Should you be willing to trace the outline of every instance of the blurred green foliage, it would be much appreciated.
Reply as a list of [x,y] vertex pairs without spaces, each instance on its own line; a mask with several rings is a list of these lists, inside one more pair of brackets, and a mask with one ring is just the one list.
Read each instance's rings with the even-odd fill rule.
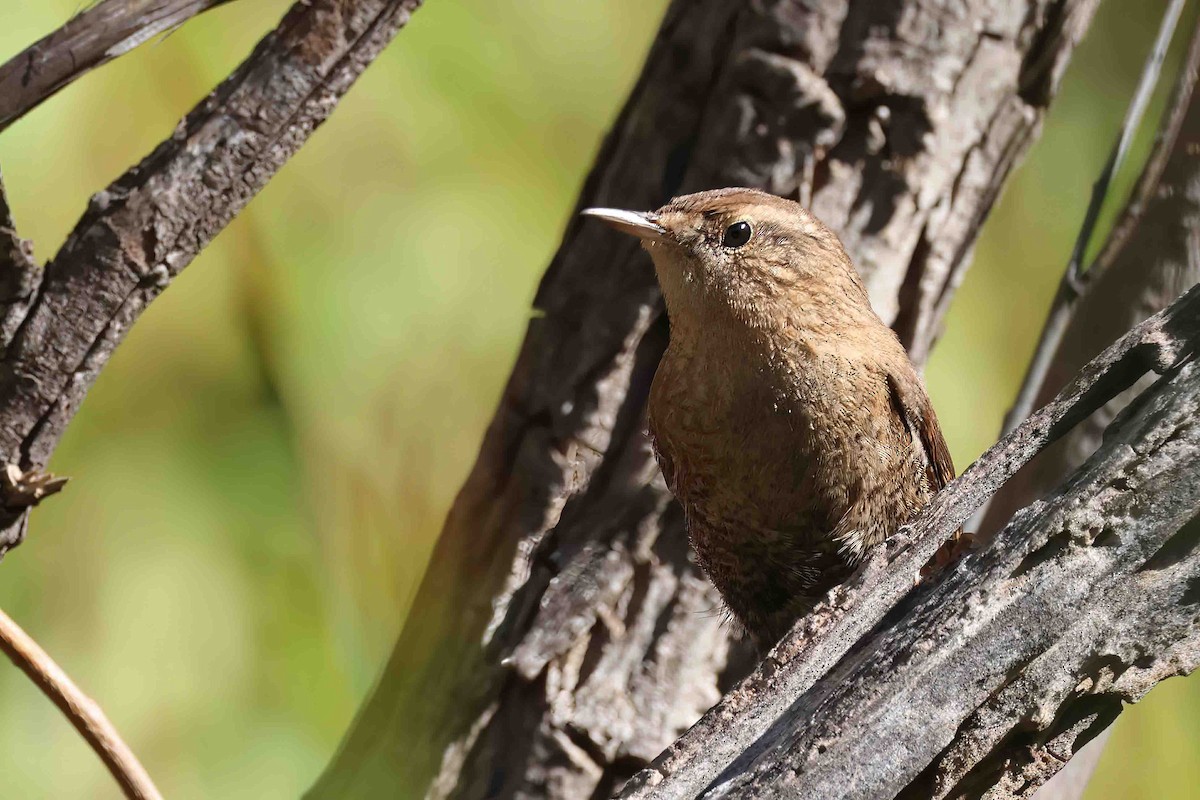
[[[665,0],[512,0],[503,4],[432,1],[422,10],[296,158],[152,307],[120,348],[65,437],[51,467],[77,479],[34,515],[29,540],[0,564],[0,602],[104,707],[169,797],[294,797],[309,785],[326,762],[380,668],[403,620],[446,510],[470,465],[524,330],[530,300],[598,144],[638,72]],[[1026,361],[1086,202],[1155,29],[1163,1],[1107,0],[1070,70],[1043,137],[990,220],[929,371],[931,390],[961,469],[991,442]],[[287,7],[283,0],[224,6],[84,78],[0,136],[0,159],[20,229],[48,259],[82,212],[87,199],[145,154],[250,48]],[[1122,717],[1089,798],[1189,797],[1200,778],[1200,683],[1174,679]],[[58,713],[18,671],[0,663],[0,797],[116,797],[115,784]],[[10,2],[0,5],[0,61],[69,19],[79,1]],[[1117,189],[1126,193],[1149,141],[1143,134]]]

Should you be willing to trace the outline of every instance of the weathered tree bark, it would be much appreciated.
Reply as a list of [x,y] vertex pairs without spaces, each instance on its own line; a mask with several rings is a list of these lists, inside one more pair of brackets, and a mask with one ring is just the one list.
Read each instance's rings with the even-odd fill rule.
[[[766,758],[767,743],[792,735],[805,736],[830,707],[814,710],[811,724],[801,725],[807,717],[794,715],[793,708],[832,690],[843,696],[856,692],[889,699],[888,688],[874,694],[885,678],[875,674],[861,686],[851,686],[842,669],[858,659],[883,630],[919,630],[928,615],[944,611],[934,604],[917,613],[908,613],[922,595],[914,592],[915,577],[938,547],[989,497],[1036,454],[1150,371],[1169,375],[1194,358],[1200,339],[1200,288],[1194,288],[1162,313],[1138,326],[1090,363],[1067,389],[992,448],[934,498],[907,530],[897,534],[870,561],[797,625],[748,678],[724,696],[721,702],[626,786],[623,797],[695,797],[743,774],[756,759]],[[959,647],[996,645],[977,628],[965,628],[954,642],[930,654],[927,641],[914,640],[912,652],[890,656],[880,664],[890,665],[902,681],[906,662],[932,663]],[[890,770],[901,770],[910,753],[891,763],[884,760],[862,774],[846,760],[846,786],[857,787],[850,796],[875,797],[874,791],[854,782],[859,776],[874,781]],[[926,725],[943,712],[943,704],[914,702],[900,707],[912,724]],[[969,560],[955,569],[954,581],[989,583],[979,566],[983,560]],[[862,731],[873,724],[872,712],[860,709],[862,716],[843,720],[840,727]],[[1027,591],[1005,585],[1004,596],[1014,602],[1028,600]],[[1099,478],[1080,492],[1098,494],[1111,490],[1105,480]],[[942,687],[971,697],[973,682]],[[1055,617],[1043,620],[1047,635],[1060,632]],[[1038,527],[1037,536],[1053,538],[1063,530]],[[995,724],[1022,724],[1026,720],[999,716]],[[1049,560],[1061,547],[1048,547],[1040,560]],[[1183,450],[1181,468],[1189,467],[1190,450]],[[1184,501],[1190,502],[1186,480],[1181,490]],[[781,749],[772,756],[777,760],[791,757]],[[986,553],[1002,546],[994,541]],[[893,746],[905,748],[907,738]],[[1024,700],[1037,697],[1032,690]]]
[[[433,796],[603,797],[662,750],[750,666],[743,646],[729,642],[716,595],[690,561],[678,511],[666,494],[642,433],[645,392],[665,341],[665,324],[648,262],[634,245],[572,222],[537,294],[535,318],[474,470],[459,494],[391,662],[312,797],[368,796],[384,785],[404,796],[418,796],[431,785]],[[679,192],[735,183],[800,195],[841,236],[864,277],[876,308],[897,330],[919,364],[926,358],[983,220],[1013,165],[1035,135],[1068,56],[1095,8],[1090,0],[871,3],[697,0],[672,4],[633,96],[610,133],[579,203],[651,209]]]
[[192,17],[229,0],[101,0],[0,67],[0,131],[84,73],[107,62],[158,35],[168,33]]
[[[251,56],[180,123],[173,134],[140,163],[92,199],[88,209],[53,260],[43,269],[4,275],[0,283],[8,302],[0,322],[0,461],[26,469],[43,467],[90,386],[131,324],[296,151],[333,110],[341,96],[409,18],[421,0],[301,0],[259,44]],[[0,520],[0,556],[19,543],[24,535],[24,512],[6,512]]]
[[[709,782],[694,786],[668,785],[674,774],[671,756],[626,794],[630,797],[725,797],[918,798],[1027,796],[1129,703],[1169,676],[1189,673],[1200,661],[1200,617],[1196,611],[1200,554],[1200,365],[1193,359],[1200,334],[1200,289],[1189,293],[1190,308],[1173,307],[1186,356],[1111,426],[1102,448],[1052,496],[1019,514],[982,552],[970,556],[930,589],[912,592],[832,669],[799,696],[781,690],[792,672],[807,665],[791,661],[759,670],[747,681],[756,687],[734,720],[717,720],[719,736],[739,735],[748,716],[774,714],[761,734],[740,741],[745,747],[731,764],[711,763],[709,751],[694,754]],[[931,515],[923,515],[912,527],[918,542],[926,531]]]
[[[1197,23],[1153,151],[1125,209],[1088,273],[1087,291],[1078,302],[1034,402],[1040,406],[1106,344],[1132,326],[1164,308],[1170,300],[1200,280],[1200,163],[1194,156],[1195,141],[1200,140],[1200,99],[1194,92],[1200,68],[1200,27]],[[990,536],[1019,510],[1051,490],[1099,448],[1106,427],[1129,402],[1152,384],[1153,378],[1148,375],[1046,450],[995,495],[981,526],[980,536]],[[1036,795],[1037,800],[1066,800],[1081,797],[1109,731],[1103,731]]]

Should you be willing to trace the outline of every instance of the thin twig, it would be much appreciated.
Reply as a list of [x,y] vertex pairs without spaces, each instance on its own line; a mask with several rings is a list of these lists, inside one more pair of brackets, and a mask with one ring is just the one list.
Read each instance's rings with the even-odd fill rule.
[[22,51],[0,67],[0,131],[89,70],[125,53],[157,35],[170,32],[192,17],[230,0],[104,0],[87,9],[58,29]]
[[120,785],[126,797],[135,800],[162,800],[162,796],[144,768],[96,702],[83,693],[64,671],[53,661],[47,653],[6,614],[0,609],[0,648],[38,687],[64,714],[97,754]]
[[1144,66],[1140,80],[1106,164],[1094,185],[1085,216],[1037,346],[1013,406],[1005,417],[1002,434],[1010,433],[1032,411],[1036,397],[1071,316],[1075,303],[1085,290],[1087,282],[1092,278],[1091,271],[1084,273],[1082,266],[1099,214],[1113,177],[1123,162],[1133,137],[1137,130],[1158,80],[1159,74],[1179,18],[1186,0],[1173,0],[1165,12],[1155,44]]

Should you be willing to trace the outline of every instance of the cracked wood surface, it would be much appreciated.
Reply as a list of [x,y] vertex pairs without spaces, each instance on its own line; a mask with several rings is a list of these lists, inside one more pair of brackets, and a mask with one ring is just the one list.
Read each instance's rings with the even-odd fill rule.
[[[0,359],[0,462],[16,463],[24,469],[43,467],[80,402],[130,325],[296,151],[333,110],[338,100],[419,6],[419,0],[305,0],[291,7],[277,28],[259,43],[252,54],[178,125],[173,134],[141,162],[96,196],[56,256],[43,269]],[[0,527],[0,555],[20,542],[24,533],[23,516]]]
[[[678,510],[666,494],[643,435],[645,394],[667,335],[650,265],[635,244],[573,220],[535,298],[536,315],[474,469],[455,502],[410,615],[384,674],[311,797],[367,796],[381,784],[407,795],[440,797],[605,796],[662,750],[750,667],[746,646],[730,641],[716,594],[690,561]],[[926,358],[985,216],[1015,162],[1035,136],[1071,50],[1095,10],[1091,0],[853,3],[829,0],[754,2],[695,0],[671,5],[637,86],[601,150],[578,204],[653,209],[674,194],[735,183],[802,197],[844,240],[881,315],[896,328],[919,364]]]
[[[752,701],[782,708],[763,734],[748,741],[740,756],[697,792],[662,791],[665,780],[630,797],[879,797],[918,798],[1027,796],[1063,765],[1073,752],[1110,724],[1126,703],[1135,701],[1162,679],[1191,672],[1200,660],[1200,433],[1200,364],[1194,359],[1200,338],[1200,289],[1194,289],[1167,312],[1176,329],[1142,330],[1137,347],[1168,348],[1179,361],[1113,421],[1098,452],[1051,496],[1021,511],[982,551],[968,555],[932,587],[913,591],[840,662],[801,695],[774,696],[792,663],[768,669]],[[922,515],[912,526],[915,536],[926,535],[937,513]]]
[[[1194,92],[1200,72],[1200,25],[1198,21],[1150,156],[1120,218],[1088,272],[1085,294],[1079,301],[1050,364],[1034,404],[1042,404],[1105,344],[1161,309],[1200,278],[1200,162],[1194,157],[1194,143],[1200,136],[1200,100]],[[1147,375],[1052,445],[1009,482],[993,498],[978,533],[986,537],[1004,525],[1018,509],[1048,493],[1100,447],[1106,427],[1129,402],[1154,382],[1154,375]],[[1111,729],[1105,729],[1072,758],[1067,766],[1038,791],[1034,800],[1074,800],[1081,797],[1098,762]]]
[[758,668],[623,789],[622,798],[696,797],[715,783],[723,772],[744,768],[770,734],[804,727],[790,709],[828,681],[848,652],[856,658],[872,629],[897,616],[896,606],[912,594],[915,578],[937,549],[973,512],[1035,455],[1150,371],[1164,373],[1194,356],[1200,343],[1200,287],[1195,287],[1164,311],[1141,324],[1088,364],[1066,389],[993,447],[934,498],[922,514],[875,553],[848,581],[836,588],[775,647]]
[[35,261],[32,242],[20,237],[7,200],[2,173],[0,173],[0,310],[0,346],[6,347],[28,308],[40,277],[40,268]]
[[195,15],[231,0],[102,0],[81,12],[61,27],[29,47],[0,66],[0,132],[8,126],[81,75],[123,54],[156,36],[165,35]]

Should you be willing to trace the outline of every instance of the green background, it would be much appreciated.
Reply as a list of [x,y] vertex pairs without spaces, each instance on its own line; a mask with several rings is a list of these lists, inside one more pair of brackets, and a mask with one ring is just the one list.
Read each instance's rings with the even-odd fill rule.
[[[501,3],[430,0],[293,161],[150,309],[117,352],[66,435],[51,468],[76,478],[64,493],[34,513],[28,541],[0,563],[0,602],[107,711],[168,797],[285,798],[306,789],[324,766],[380,668],[402,624],[441,521],[473,458],[522,336],[534,287],[555,246],[589,163],[638,71],[664,0],[511,0]],[[991,443],[1024,367],[1083,210],[1157,26],[1163,0],[1107,0],[1073,61],[1043,135],[991,217],[928,373],[930,388],[960,470]],[[0,157],[18,224],[42,260],[51,257],[93,194],[148,152],[284,12],[284,0],[255,0],[223,7],[77,82],[0,136]],[[1200,777],[1200,681],[1175,678],[1121,716],[1089,798],[1190,798]],[[0,662],[0,797],[116,797],[111,778],[53,706],[16,669]],[[0,1],[0,61],[69,19],[79,0]],[[1145,131],[1117,188],[1123,198],[1148,146]]]

